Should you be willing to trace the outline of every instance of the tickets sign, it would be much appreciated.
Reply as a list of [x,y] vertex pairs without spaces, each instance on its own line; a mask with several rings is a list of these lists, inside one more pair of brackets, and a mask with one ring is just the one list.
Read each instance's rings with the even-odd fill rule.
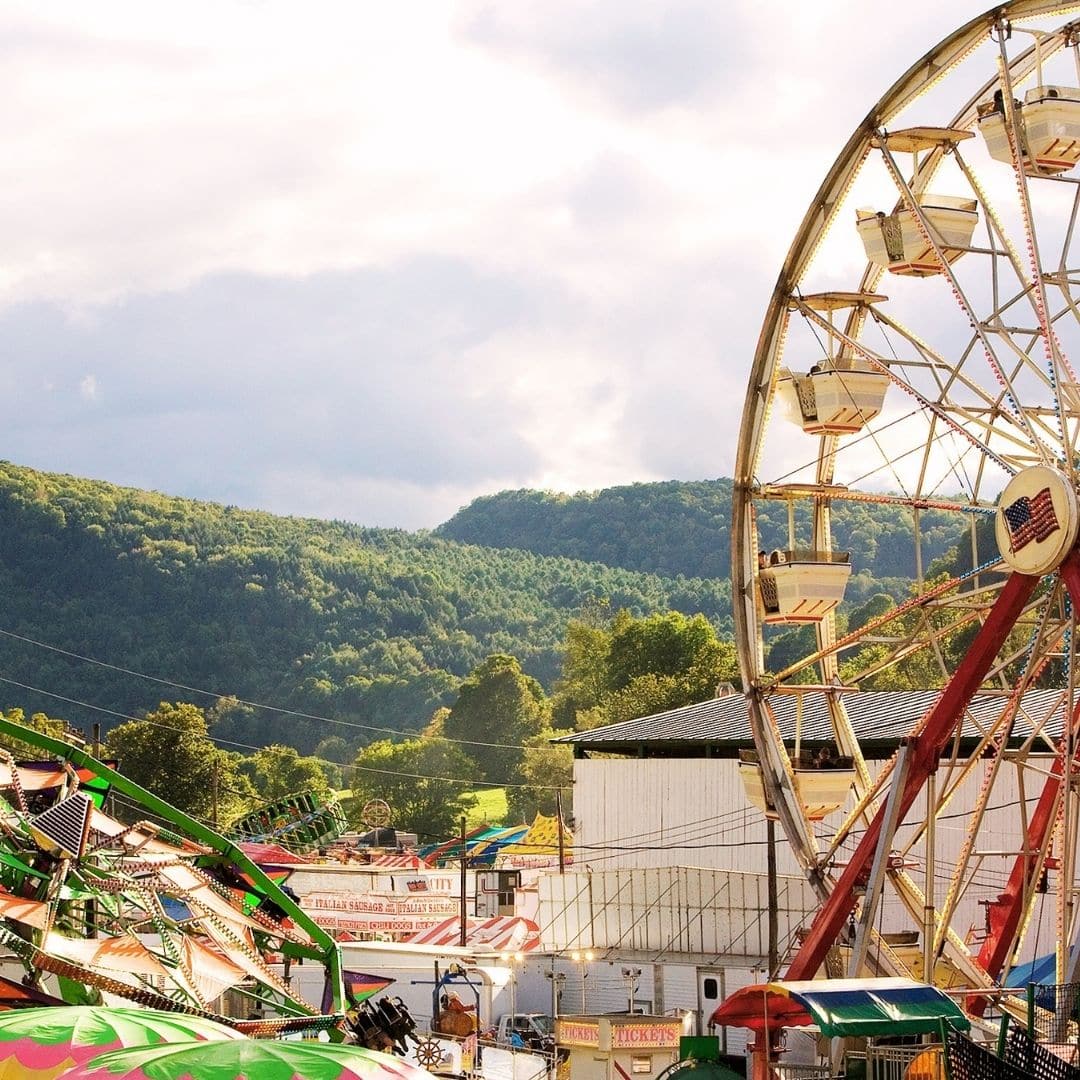
[[594,1020],[578,1018],[557,1019],[556,1040],[561,1047],[595,1048],[603,1052],[652,1049],[669,1049],[678,1047],[683,1030],[681,1021],[655,1017],[641,1017],[636,1019],[604,1018]]
[[681,1022],[665,1023],[652,1021],[647,1023],[624,1023],[611,1022],[611,1046],[612,1050],[643,1048],[678,1048],[683,1029]]
[[556,1041],[558,1045],[568,1047],[574,1046],[583,1047],[599,1047],[599,1023],[573,1019],[565,1020],[561,1018],[556,1021]]

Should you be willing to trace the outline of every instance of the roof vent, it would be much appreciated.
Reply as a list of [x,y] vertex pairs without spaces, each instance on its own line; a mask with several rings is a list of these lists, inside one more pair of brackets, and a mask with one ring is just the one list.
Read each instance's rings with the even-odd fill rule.
[[731,696],[735,696],[739,692],[733,684],[729,682],[725,682],[717,685],[715,692],[716,698],[723,698]]

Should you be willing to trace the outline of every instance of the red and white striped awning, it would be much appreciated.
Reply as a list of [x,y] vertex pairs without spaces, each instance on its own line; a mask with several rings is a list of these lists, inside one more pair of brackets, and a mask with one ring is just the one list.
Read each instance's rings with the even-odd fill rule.
[[427,862],[415,854],[383,854],[372,857],[370,865],[381,868],[416,870],[431,868]]
[[[485,920],[467,919],[466,945],[502,951],[521,952],[536,948],[540,944],[539,925],[523,917],[497,916]],[[448,946],[460,944],[460,919],[455,915],[432,927],[421,931],[407,939],[407,943]]]

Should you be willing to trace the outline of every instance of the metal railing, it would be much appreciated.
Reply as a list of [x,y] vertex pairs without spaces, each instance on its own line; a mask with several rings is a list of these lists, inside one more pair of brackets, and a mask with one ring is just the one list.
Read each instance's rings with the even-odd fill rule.
[[769,1069],[778,1080],[830,1080],[832,1073],[829,1065],[821,1065],[781,1062],[772,1062]]
[[946,1080],[943,1050],[942,1045],[881,1045],[869,1044],[866,1053],[866,1080]]

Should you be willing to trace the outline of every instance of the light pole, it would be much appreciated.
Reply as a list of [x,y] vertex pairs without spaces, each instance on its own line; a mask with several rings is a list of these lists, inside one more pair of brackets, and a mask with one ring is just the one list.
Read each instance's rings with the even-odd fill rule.
[[571,954],[571,958],[575,963],[579,964],[581,979],[581,1014],[587,1013],[586,990],[587,966],[593,959],[595,954],[590,950],[583,951],[575,951]]
[[545,977],[551,980],[551,1015],[554,1020],[559,1016],[559,999],[561,995],[561,985],[565,978],[565,973],[554,971],[555,958],[553,954],[551,963],[552,969],[550,972],[545,972]]
[[523,953],[513,953],[510,957],[510,980],[511,1028],[517,1023],[516,1003],[516,985],[518,965],[523,961]]
[[627,980],[628,1004],[628,1014],[632,1016],[635,1012],[635,999],[637,982],[642,973],[642,968],[623,967],[621,970],[622,977]]

